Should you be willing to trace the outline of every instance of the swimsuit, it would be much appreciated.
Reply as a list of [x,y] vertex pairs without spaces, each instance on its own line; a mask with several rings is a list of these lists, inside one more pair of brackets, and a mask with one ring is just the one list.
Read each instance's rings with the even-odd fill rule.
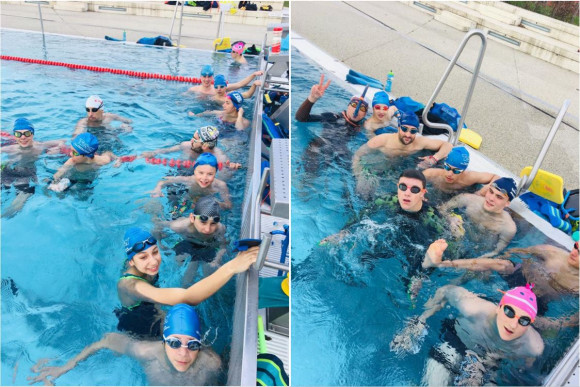
[[210,241],[206,244],[194,242],[189,241],[185,240],[178,242],[173,248],[177,256],[178,255],[186,254],[191,256],[191,261],[203,261],[208,263],[213,261],[218,250],[218,249],[212,246],[212,242],[216,241],[212,238],[212,241]]
[[[123,306],[114,310],[115,313],[119,320],[117,327],[119,331],[125,332],[131,335],[143,338],[159,338],[162,334],[162,316],[159,315],[159,311],[153,302],[140,301],[130,306]],[[148,282],[145,278],[126,273],[121,276],[119,280],[134,279]],[[156,278],[154,285],[156,285],[157,280]]]
[[34,184],[37,180],[35,167],[24,167],[2,164],[1,171],[2,188],[9,189],[12,184],[18,192],[22,192],[30,194],[34,194],[35,190],[35,186]]

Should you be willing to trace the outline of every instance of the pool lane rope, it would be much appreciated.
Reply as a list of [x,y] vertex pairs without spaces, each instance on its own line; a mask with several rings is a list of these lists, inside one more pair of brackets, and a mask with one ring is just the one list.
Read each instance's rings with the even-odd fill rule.
[[198,84],[201,83],[201,78],[158,74],[117,69],[84,65],[36,59],[1,55],[0,59],[4,60],[8,60],[45,65],[58,66],[67,67],[71,69],[76,69],[100,72],[107,72],[115,74],[147,79],[159,79],[169,81],[192,83]]

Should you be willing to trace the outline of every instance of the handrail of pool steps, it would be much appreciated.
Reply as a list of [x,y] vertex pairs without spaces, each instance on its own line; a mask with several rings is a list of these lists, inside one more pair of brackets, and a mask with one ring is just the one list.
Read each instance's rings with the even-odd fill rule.
[[169,75],[135,71],[109,68],[60,62],[45,60],[1,55],[0,59],[18,61],[28,63],[67,67],[73,69],[85,70],[99,72],[107,72],[115,74],[124,75],[141,78],[150,79],[159,79],[169,81],[192,83],[201,83],[201,78]]
[[527,175],[522,176],[518,189],[517,194],[518,195],[522,192],[528,189],[532,183],[542,163],[559,127],[567,110],[570,105],[570,100],[565,100],[550,130],[534,164],[531,172],[529,176]]
[[[444,129],[448,131],[448,141],[455,146],[457,143],[461,133],[470,102],[478,76],[485,52],[487,43],[487,39],[485,34],[482,30],[476,29],[472,29],[465,35],[454,56],[449,63],[442,77],[436,87],[423,112],[422,117],[424,123],[431,127],[439,129]],[[455,135],[452,128],[448,124],[434,123],[430,122],[427,117],[429,110],[436,98],[467,43],[473,36],[479,36],[481,39],[481,46],[478,58],[473,72],[472,77],[461,113],[461,117]]]
[[[258,271],[252,266],[246,273],[237,276],[232,339],[227,384],[248,386],[256,384],[257,366],[257,354],[256,350],[258,341],[257,333],[258,305]],[[255,209],[259,202],[255,199],[260,196],[259,189],[261,178],[261,146],[262,124],[261,116],[263,109],[263,84],[258,87],[256,94],[256,100],[254,108],[249,145],[248,169],[246,177],[246,183],[242,208],[242,222],[240,238],[261,238],[260,223],[260,213]],[[262,47],[260,58],[260,70],[264,71],[266,67],[263,53],[265,48]]]

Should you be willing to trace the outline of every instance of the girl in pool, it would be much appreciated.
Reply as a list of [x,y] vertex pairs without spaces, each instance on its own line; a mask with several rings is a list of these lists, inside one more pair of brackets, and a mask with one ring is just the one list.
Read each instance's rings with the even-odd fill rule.
[[189,176],[173,176],[165,177],[158,183],[153,191],[151,191],[151,196],[156,197],[164,196],[161,190],[166,185],[174,183],[182,183],[188,186],[190,198],[193,200],[201,196],[212,195],[210,194],[219,193],[223,201],[220,206],[228,209],[232,207],[229,191],[226,183],[221,180],[215,178],[218,170],[218,163],[216,157],[210,153],[202,153],[197,159],[193,168],[193,175]]
[[236,274],[246,271],[257,259],[258,247],[251,248],[244,252],[240,252],[235,258],[224,264],[211,275],[185,289],[181,288],[159,288],[155,286],[158,279],[161,257],[156,239],[147,231],[137,228],[131,228],[126,231],[124,238],[126,257],[125,266],[126,270],[117,283],[118,294],[122,307],[114,311],[119,319],[117,328],[130,334],[143,337],[158,338],[162,336],[161,325],[163,318],[163,312],[159,309],[158,304],[171,305],[182,303],[197,305],[214,294]]
[[247,64],[247,62],[243,55],[243,54],[245,50],[245,42],[241,41],[237,41],[232,44],[231,52],[231,56],[235,63],[242,65]]
[[243,130],[249,127],[250,121],[243,117],[244,110],[242,104],[245,98],[237,91],[226,94],[226,99],[222,106],[223,110],[206,111],[196,114],[189,112],[189,116],[203,116],[214,115],[218,117],[222,122],[234,124],[237,130]]

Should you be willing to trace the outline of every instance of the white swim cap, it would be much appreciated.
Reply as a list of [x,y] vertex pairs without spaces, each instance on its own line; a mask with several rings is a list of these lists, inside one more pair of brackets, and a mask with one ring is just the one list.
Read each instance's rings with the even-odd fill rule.
[[91,95],[86,101],[86,107],[89,108],[101,108],[105,105],[104,104],[102,100],[99,96],[95,95]]

